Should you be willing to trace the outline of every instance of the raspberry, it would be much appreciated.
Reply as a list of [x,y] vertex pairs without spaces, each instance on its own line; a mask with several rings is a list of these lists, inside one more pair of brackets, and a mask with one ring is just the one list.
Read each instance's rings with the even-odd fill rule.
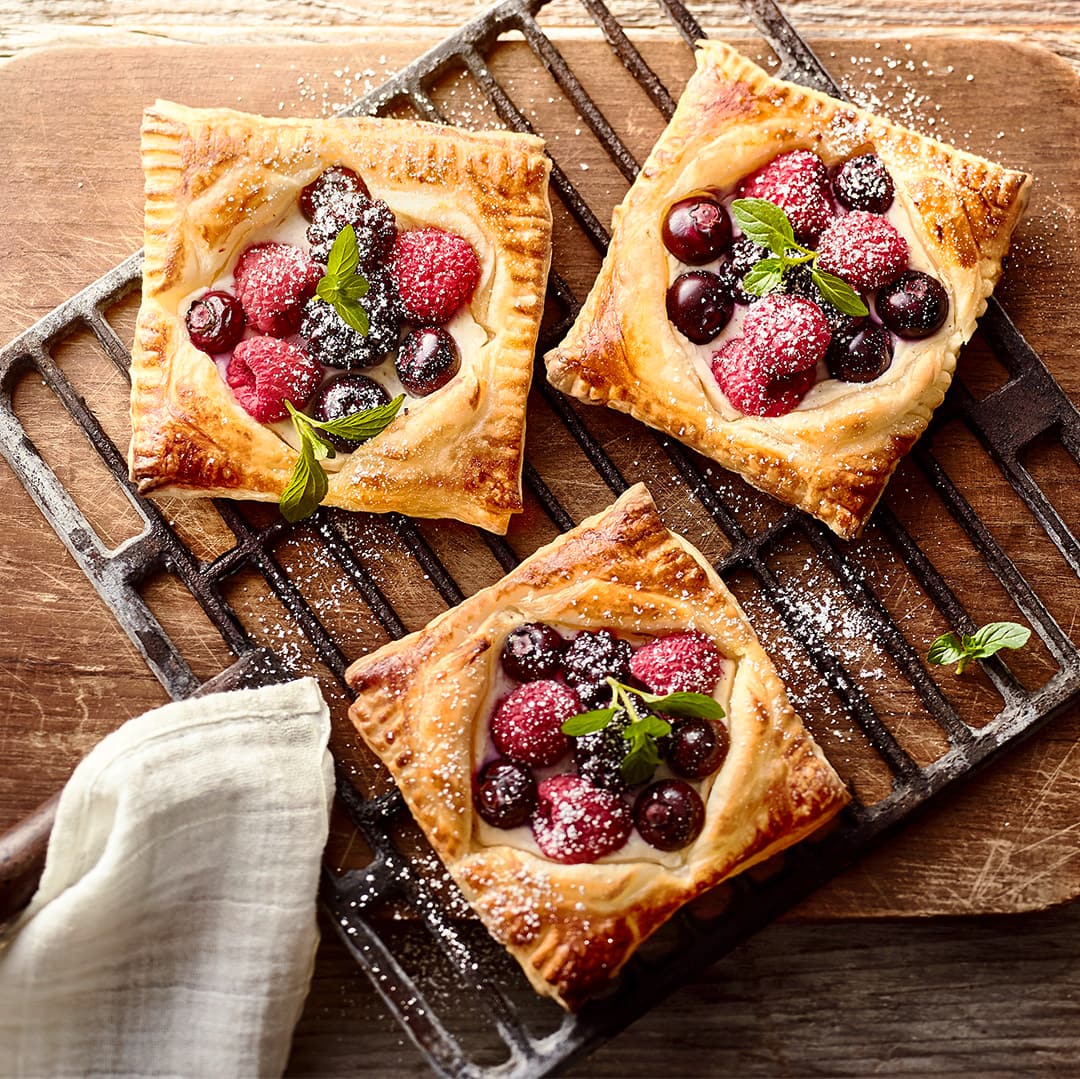
[[711,694],[721,673],[723,664],[722,656],[710,638],[698,631],[684,631],[651,641],[640,647],[631,660],[632,675],[655,693],[690,692]]
[[333,306],[317,298],[310,299],[304,308],[299,333],[308,342],[308,350],[322,364],[342,368],[370,367],[381,362],[385,355],[397,348],[400,326],[400,319],[394,290],[388,274],[384,270],[368,269],[364,275],[368,282],[368,292],[358,301],[368,314],[368,333],[364,336],[344,322]]
[[288,414],[283,402],[288,399],[297,409],[302,408],[318,387],[322,379],[322,369],[302,349],[272,337],[254,337],[240,342],[236,347],[226,369],[226,380],[239,403],[259,423],[268,423],[285,419]]
[[806,150],[796,150],[782,154],[743,181],[739,189],[740,197],[766,199],[783,209],[789,218],[797,238],[804,242],[813,240],[825,227],[834,213],[829,194],[828,173],[824,164],[816,154]]
[[817,246],[819,267],[842,278],[858,289],[875,290],[894,280],[908,267],[909,249],[907,242],[893,226],[882,216],[859,210],[855,210],[833,221],[822,234]]
[[284,337],[296,332],[300,323],[304,303],[313,294],[323,272],[300,248],[286,244],[267,242],[248,247],[238,259],[234,270],[235,288],[249,323],[262,333],[277,337]]
[[358,191],[337,191],[316,204],[313,219],[306,232],[313,256],[323,262],[327,261],[333,244],[341,230],[351,223],[356,236],[360,267],[370,267],[383,263],[389,255],[397,234],[395,217],[388,205],[382,200],[372,200]]
[[442,324],[448,321],[459,308],[470,300],[480,277],[480,265],[475,251],[464,237],[436,228],[429,227],[404,232],[398,236],[392,252],[390,272],[398,291],[406,318],[419,324]]
[[564,774],[550,777],[538,785],[538,806],[532,822],[533,834],[540,849],[549,858],[563,864],[575,864],[592,862],[619,849],[624,845],[632,830],[632,815],[626,804],[614,793],[594,787],[578,776]]
[[561,731],[562,723],[582,710],[578,696],[573,690],[553,680],[540,680],[520,686],[500,703],[492,716],[490,730],[494,745],[503,755],[534,765],[544,766],[556,763],[570,748],[570,738]]
[[742,328],[747,348],[755,355],[769,378],[788,376],[804,370],[812,370],[824,357],[831,338],[829,325],[821,309],[814,303],[798,296],[774,293],[761,299],[751,307],[744,320]]
[[734,408],[746,415],[773,417],[783,415],[794,409],[814,384],[816,376],[814,367],[783,378],[771,379],[755,353],[750,350],[742,337],[728,340],[714,355],[711,370],[720,388]]

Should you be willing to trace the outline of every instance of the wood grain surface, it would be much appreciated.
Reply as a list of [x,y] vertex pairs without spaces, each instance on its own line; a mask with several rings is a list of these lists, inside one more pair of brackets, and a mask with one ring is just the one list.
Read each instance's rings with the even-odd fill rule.
[[[155,95],[274,112],[318,114],[378,81],[420,46],[377,46],[95,50],[27,55],[0,69],[3,136],[0,147],[0,342],[139,247],[141,188],[136,154],[139,108]],[[1080,949],[1055,953],[1054,934],[1076,930],[1070,910],[1021,921],[957,922],[926,929],[882,927],[853,938],[847,928],[785,926],[748,946],[577,1073],[650,1075],[665,1070],[664,1027],[676,1014],[727,1011],[733,1033],[752,1029],[763,1007],[775,1020],[768,1043],[749,1056],[734,1046],[702,1063],[688,1050],[675,1074],[712,1074],[726,1062],[751,1074],[862,1073],[873,1068],[977,1072],[981,1049],[933,1037],[935,1011],[959,984],[982,986],[992,1007],[975,1025],[988,1033],[1000,1004],[1000,1029],[1045,1034],[1038,1066],[1058,1067],[1080,1043],[1059,1033],[1074,1006],[1062,1001],[1045,1016],[1035,987],[1053,974],[1071,988]],[[1074,159],[1080,140],[1080,100],[1073,74],[1048,54],[1023,46],[917,37],[911,50],[875,31],[871,38],[823,41],[823,52],[840,74],[898,117],[1037,174],[1036,195],[1015,262],[1038,270],[1009,280],[1004,297],[1021,325],[1077,400],[1080,374],[1066,358],[1078,308],[1070,284],[1080,260],[1070,227],[1080,202]],[[165,697],[8,470],[0,468],[0,494],[9,510],[0,559],[6,614],[0,625],[0,829],[55,790],[78,758],[107,731]],[[1074,713],[957,792],[801,909],[804,918],[1031,910],[1058,903],[1080,893],[1080,861],[1074,837],[1080,800],[1080,769],[1074,749],[1080,718]],[[373,1047],[380,1074],[419,1073],[417,1059],[331,938],[325,943],[291,1067],[299,1075],[353,1070]],[[135,526],[124,498],[32,379],[16,396],[21,418],[104,537],[118,545]],[[978,509],[1055,596],[1061,622],[1077,640],[1075,587],[997,477],[986,474]],[[197,673],[207,678],[231,660],[198,609],[169,578],[148,582],[151,604],[178,638]],[[78,338],[63,345],[57,355],[119,445],[126,442],[124,387]],[[593,205],[609,208],[621,197],[622,181],[588,142],[563,123],[553,152],[574,168]],[[955,973],[908,1011],[908,1031],[888,1027],[886,999],[926,984],[901,970],[911,956],[896,939],[912,934]],[[280,652],[300,654],[296,635],[254,579],[243,579],[231,598]],[[911,633],[929,616],[925,599],[889,565],[874,580]],[[195,550],[208,558],[229,543],[219,520],[179,503],[169,510]],[[1007,615],[1009,604],[958,556],[952,568],[989,617]],[[1031,465],[1058,497],[1079,499],[1075,481],[1049,447]],[[824,723],[816,733],[869,785],[849,735],[823,704]],[[686,57],[660,40],[647,53],[675,89],[688,70]],[[520,100],[539,120],[549,102],[540,72],[529,68],[519,78]],[[915,712],[894,717],[918,754],[932,758],[934,738]],[[916,524],[922,507],[917,475],[900,474],[895,506]],[[647,113],[628,108],[627,127],[636,152],[645,150],[658,129]],[[700,527],[682,491],[658,491],[671,523]],[[16,50],[36,25],[21,16],[6,22],[0,46]],[[1021,1069],[1023,1036],[1008,1033],[995,1067]],[[1033,1004],[1006,1026],[1012,984],[1032,986]],[[236,30],[208,14],[192,38],[227,41]],[[128,29],[77,27],[91,44],[135,39]],[[778,989],[790,953],[813,955],[807,974]],[[563,273],[585,287],[596,258],[583,251]],[[849,1009],[832,1036],[807,1037],[836,1006]],[[575,510],[599,497],[569,482],[559,492]],[[436,612],[438,599],[418,588],[413,600],[417,620]],[[955,537],[947,530],[925,536],[946,562]],[[590,90],[615,102],[624,89],[600,75]],[[461,537],[452,528],[429,533],[439,550],[450,550]],[[945,432],[946,447],[961,461],[970,450],[959,433]],[[1009,123],[989,88],[1011,83]],[[466,123],[487,119],[463,94],[456,102]],[[882,1042],[866,1049],[862,1024],[884,1023]],[[986,687],[973,680],[970,708],[991,707]],[[176,41],[199,9],[195,4],[164,35]],[[977,970],[987,947],[1000,956],[990,975]],[[133,302],[114,316],[119,328],[131,330]],[[614,421],[607,431],[616,450],[629,431]],[[566,44],[587,65],[593,43]],[[836,979],[849,991],[839,1002],[824,991]],[[1035,679],[1046,665],[1035,655],[1025,673]],[[801,569],[803,552],[787,553],[792,573]],[[962,369],[974,385],[984,376],[972,364]],[[303,551],[293,551],[293,570],[303,572]],[[842,618],[842,648],[855,649]],[[347,733],[338,726],[338,749],[349,749]],[[373,631],[361,626],[356,642],[368,643]],[[693,1019],[679,1028],[694,1042]],[[339,830],[340,856],[351,840]],[[492,569],[475,570],[478,585]]]

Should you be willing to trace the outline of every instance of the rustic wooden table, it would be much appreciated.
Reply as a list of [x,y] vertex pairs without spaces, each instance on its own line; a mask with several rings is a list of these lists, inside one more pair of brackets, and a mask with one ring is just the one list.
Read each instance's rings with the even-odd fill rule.
[[[579,1075],[848,1074],[1039,1074],[1080,1072],[1080,905],[1062,902],[1080,894],[1080,774],[1072,748],[1080,721],[1075,715],[949,800],[802,908],[803,920],[782,923],[750,942],[573,1071]],[[398,3],[300,5],[282,0],[240,0],[230,5],[133,0],[65,3],[0,1],[0,53],[41,73],[50,59],[30,55],[37,47],[90,46],[83,70],[114,81],[95,98],[79,102],[96,143],[57,157],[53,132],[35,130],[51,112],[41,101],[62,101],[76,75],[60,71],[3,99],[0,172],[14,177],[20,201],[1,208],[0,245],[5,265],[0,344],[140,244],[130,141],[138,119],[120,122],[109,110],[159,84],[175,95],[177,76],[160,55],[218,82],[196,87],[199,99],[228,87],[220,102],[240,106],[276,91],[288,107],[313,113],[378,80],[390,67],[382,49],[454,27],[483,5]],[[96,601],[15,479],[0,466],[0,495],[10,509],[0,550],[0,582],[7,599],[0,627],[0,830],[32,808],[105,731],[163,698],[124,639],[94,609]],[[872,42],[902,32],[941,67],[942,35],[951,39],[958,71],[977,67],[982,35],[1044,46],[1080,70],[1080,2],[1003,6],[960,0],[946,12],[925,0],[899,7],[884,0],[794,0],[786,10],[806,33]],[[290,1066],[290,1074],[425,1074],[421,1060],[332,936],[326,934]],[[1051,120],[1059,145],[1046,155],[1051,202],[1060,201],[1060,219],[1030,242],[1072,244],[1072,254],[1050,270],[1065,276],[1080,261],[1069,237],[1080,202],[1075,184],[1078,115]],[[294,44],[303,74],[315,69],[319,46],[360,51],[354,80],[264,80],[252,46]],[[970,147],[996,156],[1021,155],[1034,139],[1011,132],[1008,95],[991,83],[977,92],[984,140]],[[707,0],[693,8],[709,31],[747,32],[736,5]],[[586,23],[573,0],[554,0],[544,19],[573,38]],[[661,31],[662,15],[637,3],[613,4],[625,25]],[[248,65],[236,81],[213,67],[226,46],[240,46]],[[222,665],[220,653],[206,644],[195,669],[206,677]],[[100,66],[113,49],[134,46],[137,62]],[[905,913],[956,915],[991,911],[983,916],[871,921]],[[990,119],[1000,110],[1001,146],[985,141]],[[168,43],[216,46],[210,51],[166,53]],[[268,49],[265,67],[288,68],[281,49]],[[1066,384],[1077,399],[1080,375],[1065,368]],[[1067,73],[1059,68],[1047,86],[1066,87]],[[61,454],[49,461],[62,477],[69,464]],[[951,116],[954,131],[969,131],[963,116]],[[36,228],[43,238],[31,248],[22,245]]]

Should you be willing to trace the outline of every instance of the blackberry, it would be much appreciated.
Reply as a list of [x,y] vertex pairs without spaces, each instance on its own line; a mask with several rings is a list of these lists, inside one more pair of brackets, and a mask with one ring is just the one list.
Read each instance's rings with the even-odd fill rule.
[[618,793],[625,789],[627,785],[622,775],[621,765],[631,744],[622,736],[630,721],[626,710],[620,710],[602,730],[575,738],[573,748],[573,756],[578,773],[595,787],[599,787]]
[[827,300],[812,279],[809,266],[802,265],[793,268],[785,274],[782,288],[784,292],[809,300],[820,308],[825,317],[833,336],[854,336],[867,322],[866,316],[851,316],[842,312]]
[[633,650],[629,643],[614,636],[609,630],[582,631],[569,645],[563,657],[562,668],[567,682],[574,687],[602,683],[609,677],[625,683],[630,676],[630,660]]
[[[380,384],[366,376],[353,373],[345,373],[333,377],[324,383],[311,403],[311,413],[316,420],[323,421],[342,419],[354,413],[388,404],[391,396]],[[358,447],[360,442],[323,431],[322,436],[330,440],[340,451],[349,452]]]
[[315,205],[315,215],[307,230],[307,236],[313,258],[325,263],[335,240],[342,229],[351,224],[356,232],[360,267],[370,267],[384,262],[389,254],[397,234],[394,213],[384,201],[370,199],[358,191],[344,191]]
[[344,321],[331,304],[314,297],[306,304],[299,332],[306,340],[309,354],[323,365],[341,368],[369,367],[379,363],[386,354],[397,347],[400,324],[396,294],[388,274],[379,270],[369,270],[365,275],[368,281],[368,293],[358,301],[368,314],[369,324],[367,335],[360,334]]
[[743,235],[733,242],[730,249],[730,262],[735,271],[741,276],[745,275],[759,260],[770,257],[770,253],[763,247],[755,243],[749,236]]

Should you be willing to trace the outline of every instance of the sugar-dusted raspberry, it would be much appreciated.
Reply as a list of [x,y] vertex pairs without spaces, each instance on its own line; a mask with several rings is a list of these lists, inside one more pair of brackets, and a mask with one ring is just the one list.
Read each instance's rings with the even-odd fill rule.
[[578,696],[571,688],[553,680],[539,680],[519,686],[498,705],[491,719],[490,730],[495,747],[504,755],[533,765],[544,766],[556,763],[570,748],[570,738],[560,730],[566,720],[582,711]]
[[771,378],[743,337],[728,340],[714,355],[711,370],[720,388],[734,408],[746,415],[773,417],[783,415],[793,410],[814,384],[816,378],[815,369],[811,368],[783,378]]
[[690,692],[711,694],[723,668],[722,656],[711,639],[699,631],[690,630],[671,634],[644,644],[635,652],[631,660],[631,673],[655,693]]
[[322,381],[322,368],[302,349],[273,337],[254,337],[241,341],[235,348],[226,370],[226,379],[240,405],[258,422],[267,423],[285,419],[288,414],[284,404],[287,399],[298,409],[302,409]]
[[765,199],[783,209],[790,220],[797,238],[804,242],[813,240],[825,227],[834,214],[829,191],[828,171],[819,156],[807,150],[796,150],[782,154],[743,181],[738,189],[740,197]]
[[362,268],[373,267],[384,263],[390,253],[397,235],[396,221],[393,212],[383,200],[372,200],[359,191],[342,191],[324,199],[316,205],[313,219],[306,233],[313,257],[325,263],[338,234],[348,225],[352,225],[356,236],[359,264]]
[[456,234],[431,226],[401,233],[396,240],[391,257],[390,272],[398,291],[405,318],[420,324],[442,324],[448,321],[461,306],[470,300],[480,278],[480,265],[477,255],[467,240]]
[[590,863],[621,848],[629,837],[633,824],[631,811],[616,793],[594,787],[579,776],[564,774],[548,778],[538,785],[538,805],[532,823],[534,838],[545,856],[563,864]]
[[240,256],[234,269],[235,289],[242,305],[249,324],[262,333],[275,337],[284,337],[296,332],[300,323],[304,304],[314,293],[323,271],[302,249],[292,245],[266,241],[249,247]]
[[894,280],[908,267],[909,247],[904,238],[887,219],[880,215],[859,210],[855,210],[833,221],[822,234],[817,246],[819,267],[842,278],[857,289],[875,290]]
[[822,310],[815,303],[798,296],[773,292],[752,305],[744,320],[742,329],[747,348],[754,353],[765,374],[770,378],[784,377],[813,368],[823,359],[831,338],[829,325]]

